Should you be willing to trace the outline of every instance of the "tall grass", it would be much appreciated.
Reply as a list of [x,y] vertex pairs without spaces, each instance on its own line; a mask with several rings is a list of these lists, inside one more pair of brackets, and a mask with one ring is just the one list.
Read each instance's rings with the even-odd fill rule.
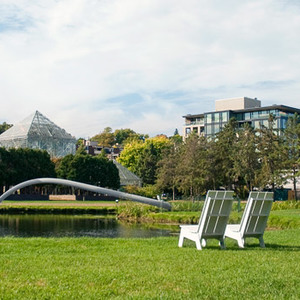
[[279,210],[296,209],[300,209],[300,201],[293,200],[290,200],[286,201],[277,201],[273,202],[272,209],[273,210]]

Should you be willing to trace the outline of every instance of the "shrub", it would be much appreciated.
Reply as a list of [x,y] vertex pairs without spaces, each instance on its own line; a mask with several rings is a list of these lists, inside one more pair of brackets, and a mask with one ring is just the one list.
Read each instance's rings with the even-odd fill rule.
[[123,219],[133,220],[137,220],[148,215],[149,213],[154,212],[158,212],[160,208],[152,206],[143,204],[142,204],[130,202],[127,202],[123,205],[118,206],[117,210],[117,214],[118,218]]
[[178,201],[178,200],[172,202],[172,211],[194,211],[201,212],[203,207],[204,201],[194,201],[196,202],[188,201]]
[[150,198],[156,198],[160,193],[159,189],[156,186],[152,185],[147,185],[143,187],[139,187],[129,185],[124,188],[127,193],[134,194]]
[[279,210],[296,209],[300,209],[300,201],[290,200],[286,201],[278,201],[274,202],[272,206],[272,210]]

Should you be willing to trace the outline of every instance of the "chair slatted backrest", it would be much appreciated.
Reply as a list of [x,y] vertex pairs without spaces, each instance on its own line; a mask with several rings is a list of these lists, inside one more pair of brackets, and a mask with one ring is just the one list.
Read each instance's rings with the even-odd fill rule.
[[208,191],[202,212],[199,222],[198,227],[198,231],[201,236],[206,237],[204,236],[211,237],[223,237],[227,223],[232,206],[233,200],[233,191],[216,191],[210,190],[212,191]]
[[243,236],[258,236],[263,234],[266,227],[268,218],[269,216],[273,201],[273,192],[250,192],[248,199],[243,216],[241,221],[240,230]]

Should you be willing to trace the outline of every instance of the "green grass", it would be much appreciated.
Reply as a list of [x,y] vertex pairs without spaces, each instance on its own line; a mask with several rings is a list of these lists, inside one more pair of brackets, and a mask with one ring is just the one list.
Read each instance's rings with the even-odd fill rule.
[[21,203],[28,204],[72,204],[73,206],[77,206],[81,204],[87,204],[85,205],[92,204],[100,204],[98,205],[105,204],[113,204],[116,202],[112,201],[107,201],[97,200],[93,201],[69,200],[5,200],[1,203],[10,205],[17,204],[23,204]]
[[[167,223],[180,224],[196,224],[198,223],[201,212],[163,212],[161,213],[149,213],[145,219],[149,222]],[[279,229],[285,229],[300,228],[300,209],[295,209],[289,210],[285,210],[271,211],[268,221],[268,227],[271,227]],[[243,212],[232,211],[230,215],[228,223],[233,224],[237,224],[240,222]]]
[[293,209],[287,210],[289,209],[285,210],[279,210],[271,211],[268,221],[268,226],[283,229],[285,229],[300,228],[300,209]]
[[266,249],[259,248],[256,240],[250,240],[246,249],[238,249],[234,241],[226,240],[227,250],[220,250],[215,241],[209,243],[207,248],[201,251],[196,250],[194,243],[187,241],[182,249],[177,247],[178,237],[143,239],[105,239],[81,238],[0,238],[0,299],[104,299],[108,298],[129,299],[247,299],[300,299],[300,270],[299,266],[300,256],[300,229],[282,231],[267,231],[265,235]]
[[116,203],[111,201],[4,201],[0,206],[0,214],[104,214],[116,214]]

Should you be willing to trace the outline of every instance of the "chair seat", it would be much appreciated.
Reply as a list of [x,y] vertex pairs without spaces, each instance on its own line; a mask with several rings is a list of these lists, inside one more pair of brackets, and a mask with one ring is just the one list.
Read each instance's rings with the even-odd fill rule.
[[231,225],[227,225],[226,228],[225,232],[228,231],[238,232],[240,229],[240,224],[229,224]]
[[180,225],[180,228],[185,230],[194,231],[194,230],[197,231],[198,225]]

